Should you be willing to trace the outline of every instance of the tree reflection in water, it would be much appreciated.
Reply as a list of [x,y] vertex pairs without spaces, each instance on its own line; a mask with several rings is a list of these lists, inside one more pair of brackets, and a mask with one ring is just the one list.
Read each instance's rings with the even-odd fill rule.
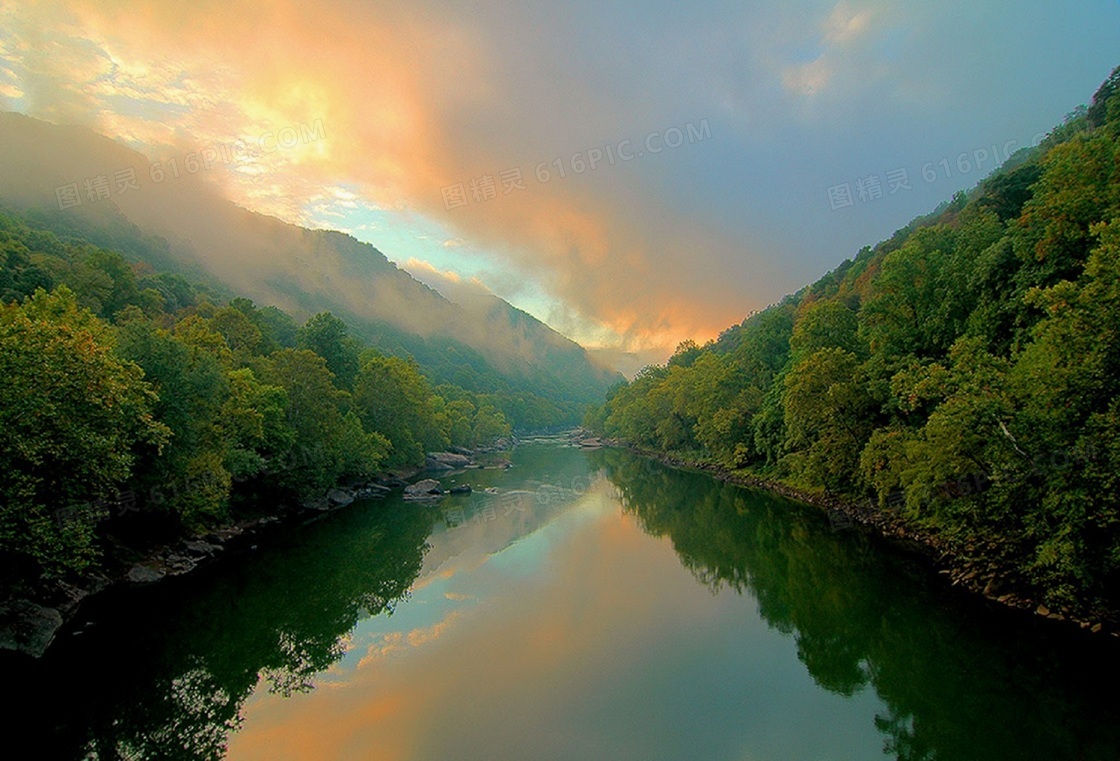
[[1085,641],[960,598],[938,584],[928,566],[854,530],[833,532],[822,512],[764,493],[720,482],[704,474],[674,470],[616,449],[590,453],[618,490],[624,510],[634,515],[649,534],[670,539],[684,566],[715,593],[724,588],[755,597],[760,614],[770,626],[795,638],[799,658],[820,687],[847,697],[871,687],[887,708],[874,719],[887,753],[905,761],[1014,758],[1117,758],[1120,754],[1120,700],[1102,675],[1120,673],[1120,655],[1111,643]]
[[282,530],[269,552],[228,559],[213,571],[217,576],[170,580],[139,593],[129,589],[96,602],[91,617],[108,623],[58,643],[27,681],[32,694],[22,697],[15,715],[8,714],[21,736],[34,736],[48,758],[141,759],[220,759],[224,754],[228,734],[239,727],[241,706],[263,679],[270,691],[288,695],[311,688],[311,677],[333,665],[345,651],[346,636],[361,618],[391,609],[406,593],[419,572],[436,511],[425,507],[386,505],[367,510],[357,505],[315,523]]

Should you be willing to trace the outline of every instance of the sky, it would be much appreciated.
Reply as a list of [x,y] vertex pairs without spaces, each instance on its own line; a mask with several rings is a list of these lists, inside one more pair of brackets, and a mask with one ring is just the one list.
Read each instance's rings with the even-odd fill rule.
[[76,0],[0,4],[0,109],[92,128],[158,159],[208,157],[206,173],[237,204],[307,226],[339,229],[371,244],[430,285],[466,284],[494,292],[621,366],[662,360],[685,338],[704,340],[803,286],[961,190],[973,186],[1013,151],[1036,141],[1091,95],[1120,61],[1120,3],[848,1],[641,3],[565,2],[313,2],[309,0],[132,3]]

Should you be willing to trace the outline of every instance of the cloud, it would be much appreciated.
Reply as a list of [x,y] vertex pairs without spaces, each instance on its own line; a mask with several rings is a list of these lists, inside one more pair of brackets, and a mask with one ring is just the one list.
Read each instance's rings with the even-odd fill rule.
[[[174,155],[239,140],[259,147],[264,136],[319,123],[324,137],[248,156],[233,171],[210,173],[239,204],[292,221],[325,225],[365,203],[395,216],[403,229],[418,217],[435,222],[444,253],[479,251],[500,264],[487,284],[508,298],[522,281],[543,292],[576,337],[625,351],[668,350],[684,337],[705,338],[810,280],[958,189],[947,184],[844,216],[829,213],[823,188],[842,180],[907,164],[913,170],[949,149],[922,136],[951,134],[966,150],[1015,137],[1008,124],[1027,123],[1026,137],[1054,122],[1041,103],[1061,99],[1057,119],[1081,96],[1068,94],[1073,73],[1089,93],[1110,68],[1083,38],[1104,39],[1115,27],[1100,9],[1073,11],[1039,3],[1016,15],[981,3],[900,6],[880,0],[802,0],[794,5],[730,4],[693,14],[671,4],[624,7],[581,0],[561,6],[545,2],[471,4],[291,0],[132,4],[117,0],[49,1],[0,7],[0,63],[13,73],[0,78],[4,97],[36,116],[91,125],[146,151]],[[705,121],[711,138],[654,153],[642,141]],[[1036,53],[1074,40],[1087,52],[1054,66]],[[642,157],[623,162],[616,155],[624,140]],[[449,204],[445,189],[460,186],[464,204]],[[592,149],[605,154],[594,169],[586,169]],[[1015,82],[1030,82],[1030,99],[1013,89]]]
[[[789,65],[782,73],[782,85],[791,92],[803,96],[813,96],[824,92],[840,72],[847,80],[865,84],[868,78],[878,74],[878,68],[866,54],[867,48],[864,44],[876,20],[883,18],[874,5],[842,0],[831,9],[819,26],[819,39],[816,44],[821,50],[820,54],[811,61]],[[862,77],[850,77],[854,69],[862,69]]]
[[[700,290],[685,291],[667,271],[684,245],[711,245],[666,203],[629,190],[620,196],[618,178],[580,177],[548,162],[570,163],[572,145],[585,149],[632,140],[635,146],[649,132],[686,128],[684,120],[654,114],[638,120],[623,118],[618,104],[598,110],[602,123],[593,134],[563,104],[536,114],[524,132],[507,128],[515,113],[529,114],[546,103],[521,103],[524,84],[515,70],[493,64],[510,44],[497,29],[473,23],[470,14],[418,4],[369,7],[352,2],[330,8],[297,0],[270,4],[267,14],[254,2],[183,4],[157,1],[138,10],[133,4],[80,0],[6,12],[17,21],[18,73],[33,113],[58,121],[79,121],[149,150],[190,152],[202,146],[240,141],[259,146],[263,136],[320,122],[325,138],[250,158],[222,177],[228,193],[244,205],[294,221],[327,221],[359,201],[434,217],[458,233],[444,244],[449,249],[466,239],[489,248],[520,276],[534,278],[587,323],[625,336],[628,344],[671,343],[688,334],[716,330],[748,307],[715,277],[692,278]],[[461,209],[446,209],[441,188],[519,167],[526,187]],[[576,100],[599,97],[589,82],[567,81],[567,95]],[[544,161],[553,168],[551,184],[541,184],[532,169]],[[617,165],[597,168],[598,173],[644,172]]]
[[824,25],[824,40],[831,45],[844,46],[856,41],[867,29],[873,13],[871,8],[865,7],[857,10],[853,5],[845,0],[837,4],[829,15]]
[[465,278],[451,270],[440,270],[428,261],[411,257],[402,266],[419,281],[438,291],[448,299],[461,305],[468,305],[480,297],[488,297],[493,298],[493,294],[482,281],[475,277]]
[[822,91],[828,84],[832,73],[827,60],[823,56],[810,62],[790,67],[783,73],[782,82],[787,89],[799,95],[814,95]]

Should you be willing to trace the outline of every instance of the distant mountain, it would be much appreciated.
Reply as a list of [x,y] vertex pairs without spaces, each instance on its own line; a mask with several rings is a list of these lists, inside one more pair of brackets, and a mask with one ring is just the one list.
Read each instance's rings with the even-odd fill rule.
[[594,361],[582,347],[496,296],[478,294],[452,301],[399,268],[374,247],[339,232],[308,229],[247,210],[225,199],[213,184],[205,181],[205,167],[192,174],[183,159],[174,167],[161,161],[153,175],[150,158],[84,128],[55,125],[18,114],[0,112],[0,202],[61,235],[77,235],[159,270],[171,270],[200,279],[218,289],[249,296],[263,304],[274,304],[301,318],[328,309],[348,322],[357,334],[386,351],[414,356],[436,382],[453,382],[476,391],[502,390],[527,391],[570,402],[594,402],[622,376]]

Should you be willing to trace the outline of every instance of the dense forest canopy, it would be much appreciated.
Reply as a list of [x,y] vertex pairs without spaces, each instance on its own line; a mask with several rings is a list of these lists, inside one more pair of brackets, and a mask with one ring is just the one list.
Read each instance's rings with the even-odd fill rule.
[[647,367],[632,382],[618,386],[584,420],[589,428],[639,447],[760,474],[807,489],[864,501],[910,525],[933,531],[959,554],[1015,569],[1019,580],[1049,603],[1085,613],[1120,607],[1120,216],[1120,67],[1098,90],[1088,107],[1076,110],[1038,146],[1020,151],[987,179],[805,288],[700,346],[686,341],[665,365]]

